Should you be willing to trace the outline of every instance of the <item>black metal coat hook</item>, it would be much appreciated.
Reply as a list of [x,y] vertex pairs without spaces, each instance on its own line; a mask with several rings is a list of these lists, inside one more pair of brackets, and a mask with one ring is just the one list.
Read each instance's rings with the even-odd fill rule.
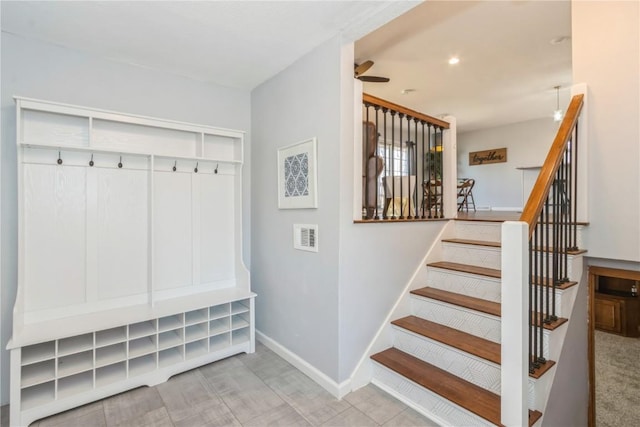
[[92,153],[91,158],[89,164],[90,167],[93,167],[94,166],[93,155]]
[[57,164],[59,165],[63,164],[63,160],[61,158],[61,153],[59,150],[58,155]]
[[217,174],[218,174],[218,170],[219,164],[217,164],[215,170],[214,168],[214,173]]
[[194,172],[197,173],[198,173],[198,163],[197,161],[196,166],[194,169]]
[[172,169],[174,173],[177,169],[177,161],[175,161],[174,164],[173,168]]
[[122,160],[122,156],[120,156],[120,160],[117,166],[119,167],[117,168],[121,168],[123,167]]

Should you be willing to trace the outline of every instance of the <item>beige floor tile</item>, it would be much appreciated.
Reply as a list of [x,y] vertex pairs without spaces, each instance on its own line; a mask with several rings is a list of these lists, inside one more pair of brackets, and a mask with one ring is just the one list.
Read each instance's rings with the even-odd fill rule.
[[265,413],[282,404],[283,400],[241,362],[235,359],[233,364],[228,359],[222,362],[222,368],[210,365],[205,369],[200,370],[211,387],[231,410],[236,418],[242,423]]
[[352,407],[337,415],[323,424],[323,426],[334,427],[360,427],[379,426],[374,420],[355,408]]
[[117,427],[174,427],[169,415],[165,407],[161,407],[145,413],[137,417],[128,419],[118,424]]
[[269,411],[255,418],[243,423],[243,426],[248,427],[276,426],[289,427],[299,427],[312,426],[309,422],[294,409],[286,403]]
[[314,425],[319,425],[332,418],[351,407],[349,403],[344,400],[338,400],[300,371],[295,370],[265,381],[269,386],[289,404]]
[[433,421],[423,416],[411,408],[407,408],[399,414],[384,424],[385,427],[438,427],[439,425]]
[[235,417],[231,411],[223,402],[221,402],[202,408],[197,408],[197,412],[195,412],[190,416],[174,422],[175,427],[241,427],[242,425]]
[[261,343],[256,343],[256,352],[252,354],[243,354],[238,357],[248,368],[264,381],[278,376],[288,372],[296,370],[297,369]]
[[42,419],[38,423],[38,427],[51,427],[62,426],[67,427],[106,426],[106,421],[102,401],[92,403]]
[[402,412],[407,406],[379,388],[370,384],[347,395],[345,400],[378,423],[383,424]]
[[141,419],[148,413],[164,407],[164,404],[156,387],[142,387],[106,399],[103,401],[106,420],[108,426],[122,425],[133,420]]
[[174,423],[183,419],[188,418],[205,409],[223,404],[221,399],[207,385],[202,373],[197,369],[175,376],[165,383],[160,384],[156,387]]

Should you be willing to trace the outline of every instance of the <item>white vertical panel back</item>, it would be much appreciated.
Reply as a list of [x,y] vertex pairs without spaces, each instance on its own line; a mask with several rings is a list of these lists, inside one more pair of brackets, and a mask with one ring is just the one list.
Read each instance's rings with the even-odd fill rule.
[[166,290],[192,285],[192,248],[191,177],[190,173],[155,171],[154,176],[154,284],[155,290]]
[[235,226],[234,208],[235,204],[234,195],[234,182],[235,176],[219,174],[215,175],[199,175],[200,183],[200,253],[201,259],[200,266],[201,270],[200,279],[202,283],[208,283],[235,278],[235,257],[236,253],[234,236]]
[[85,117],[81,117],[57,114],[39,111],[23,110],[23,117],[24,123],[22,131],[22,142],[35,144],[77,146],[81,146],[85,147],[89,145],[89,119]]
[[98,294],[100,300],[147,293],[147,242],[148,172],[143,170],[117,169],[98,169],[97,214],[98,246]]
[[86,171],[83,167],[31,164],[24,164],[24,178],[25,264],[29,266],[25,273],[25,311],[35,311],[41,309],[67,306],[85,302],[86,214]]

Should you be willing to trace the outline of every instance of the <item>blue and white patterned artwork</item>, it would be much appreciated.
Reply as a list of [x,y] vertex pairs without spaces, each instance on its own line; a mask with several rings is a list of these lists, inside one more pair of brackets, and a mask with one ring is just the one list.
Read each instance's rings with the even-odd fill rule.
[[297,197],[309,195],[309,176],[308,153],[302,153],[292,156],[286,157],[284,163],[284,180],[285,186],[284,197]]

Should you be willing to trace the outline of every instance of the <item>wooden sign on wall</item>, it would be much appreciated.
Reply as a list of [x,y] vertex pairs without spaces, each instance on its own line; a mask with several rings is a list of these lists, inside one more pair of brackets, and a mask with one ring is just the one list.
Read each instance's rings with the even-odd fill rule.
[[469,152],[469,165],[481,165],[486,164],[506,162],[507,160],[507,148],[499,148],[497,149],[493,149],[481,151],[473,152]]

